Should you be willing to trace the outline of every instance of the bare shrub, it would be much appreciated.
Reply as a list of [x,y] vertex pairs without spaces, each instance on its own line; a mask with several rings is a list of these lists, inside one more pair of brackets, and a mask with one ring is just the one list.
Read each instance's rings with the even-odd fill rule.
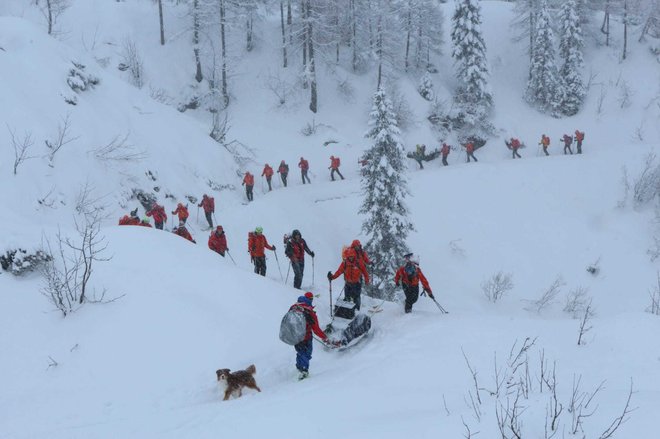
[[656,281],[656,286],[649,291],[650,300],[651,302],[647,308],[646,311],[655,315],[660,316],[660,273],[658,271]]
[[127,162],[138,161],[146,159],[148,155],[146,151],[137,149],[129,142],[130,132],[128,132],[123,135],[117,135],[108,143],[89,151],[97,160],[108,163]]
[[636,206],[641,206],[653,200],[660,195],[660,165],[657,161],[657,156],[652,152],[646,156],[642,171],[632,182],[633,200]]
[[570,314],[574,318],[578,318],[583,313],[590,301],[588,294],[588,288],[578,286],[570,291],[566,297],[565,303],[563,311]]
[[49,240],[45,239],[47,251],[53,258],[42,267],[42,272],[45,278],[45,284],[42,288],[42,292],[57,309],[65,316],[76,310],[85,302],[98,302],[104,300],[105,290],[99,297],[89,296],[89,283],[96,263],[111,260],[103,256],[107,247],[106,239],[100,234],[101,218],[99,212],[95,211],[84,215],[82,221],[76,220],[75,224],[78,235],[76,240],[64,236],[58,231],[55,243],[52,247]]
[[290,95],[294,92],[295,88],[294,84],[282,77],[279,71],[275,74],[270,74],[266,80],[265,85],[266,89],[272,92],[275,96],[277,100],[278,106],[282,106],[286,104],[289,99]]
[[541,313],[542,311],[553,303],[560,292],[565,283],[560,275],[553,282],[542,294],[538,299],[530,301],[526,301],[528,304],[528,306],[524,308],[528,311],[533,311],[537,313]]
[[579,334],[577,342],[578,346],[586,344],[585,337],[588,332],[592,329],[591,320],[595,316],[595,312],[592,307],[592,302],[591,299],[584,310],[579,330]]
[[10,134],[10,141],[13,147],[14,155],[13,174],[17,176],[17,170],[20,165],[27,160],[35,158],[36,157],[28,155],[28,151],[34,143],[31,132],[25,132],[22,137],[18,137],[14,129],[7,125],[7,128]]
[[71,124],[70,113],[67,113],[66,116],[61,119],[61,122],[58,126],[58,132],[56,136],[53,140],[45,140],[45,144],[50,151],[48,155],[49,159],[49,166],[54,168],[54,158],[58,151],[64,146],[78,139],[78,136],[71,136],[70,132],[71,128]]
[[122,63],[119,64],[118,68],[123,71],[127,71],[129,74],[131,84],[141,89],[144,85],[144,66],[142,56],[134,41],[130,38],[126,38],[123,43],[121,57],[122,55]]
[[326,128],[334,131],[333,127],[329,125],[321,123],[316,123],[314,117],[311,122],[307,122],[300,131],[301,134],[308,137],[313,135],[317,133],[320,128]]
[[486,281],[482,282],[481,287],[484,294],[489,301],[495,303],[511,290],[512,290],[514,286],[511,273],[504,273],[500,271]]
[[618,100],[620,108],[623,109],[629,108],[632,102],[632,98],[635,94],[634,90],[630,86],[624,79],[619,85],[619,91]]

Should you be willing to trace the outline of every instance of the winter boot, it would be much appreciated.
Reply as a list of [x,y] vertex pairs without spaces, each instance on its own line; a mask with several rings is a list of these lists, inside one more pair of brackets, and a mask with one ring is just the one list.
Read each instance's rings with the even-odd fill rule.
[[300,380],[302,380],[308,377],[309,375],[308,371],[300,371],[298,378]]

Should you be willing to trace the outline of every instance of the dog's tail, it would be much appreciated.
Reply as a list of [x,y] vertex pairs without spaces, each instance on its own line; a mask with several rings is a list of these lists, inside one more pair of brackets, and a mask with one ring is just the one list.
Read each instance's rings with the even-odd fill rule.
[[246,371],[251,374],[253,375],[256,374],[256,368],[254,364],[253,364],[248,367],[247,367]]

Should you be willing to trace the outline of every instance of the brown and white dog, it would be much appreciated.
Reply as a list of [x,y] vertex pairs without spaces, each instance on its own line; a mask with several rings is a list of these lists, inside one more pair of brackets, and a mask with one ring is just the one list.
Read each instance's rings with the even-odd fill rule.
[[243,387],[251,388],[261,392],[260,388],[257,385],[253,375],[256,373],[256,366],[251,365],[244,370],[234,372],[230,372],[230,369],[220,369],[216,371],[217,380],[220,384],[225,386],[224,396],[224,400],[228,400],[233,393],[237,392],[238,397],[242,396],[242,391]]

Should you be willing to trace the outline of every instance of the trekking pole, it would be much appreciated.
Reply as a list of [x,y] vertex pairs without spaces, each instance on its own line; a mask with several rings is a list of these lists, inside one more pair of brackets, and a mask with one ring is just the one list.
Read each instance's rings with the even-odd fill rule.
[[448,310],[447,312],[437,301],[434,297],[430,299],[436,304],[436,305],[440,311],[444,314],[448,314]]
[[315,283],[315,270],[314,257],[312,257],[312,264],[313,268],[312,275],[312,288],[314,287]]
[[217,226],[218,224],[217,219],[214,212],[212,212],[213,218],[216,225]]
[[291,260],[288,266],[286,278],[285,282],[285,286],[287,284],[290,271],[291,267]]
[[280,273],[281,279],[283,282],[284,280],[284,278],[282,274],[279,262],[276,251],[272,251],[274,252],[277,264],[279,273]]
[[197,210],[196,217],[196,222],[198,225],[199,219],[199,205]]
[[226,251],[229,257],[232,261],[235,264],[233,265],[237,265],[235,261],[231,255],[228,249]]
[[330,279],[329,282],[329,291],[330,309],[330,315],[331,319],[333,317],[332,306],[332,284]]

